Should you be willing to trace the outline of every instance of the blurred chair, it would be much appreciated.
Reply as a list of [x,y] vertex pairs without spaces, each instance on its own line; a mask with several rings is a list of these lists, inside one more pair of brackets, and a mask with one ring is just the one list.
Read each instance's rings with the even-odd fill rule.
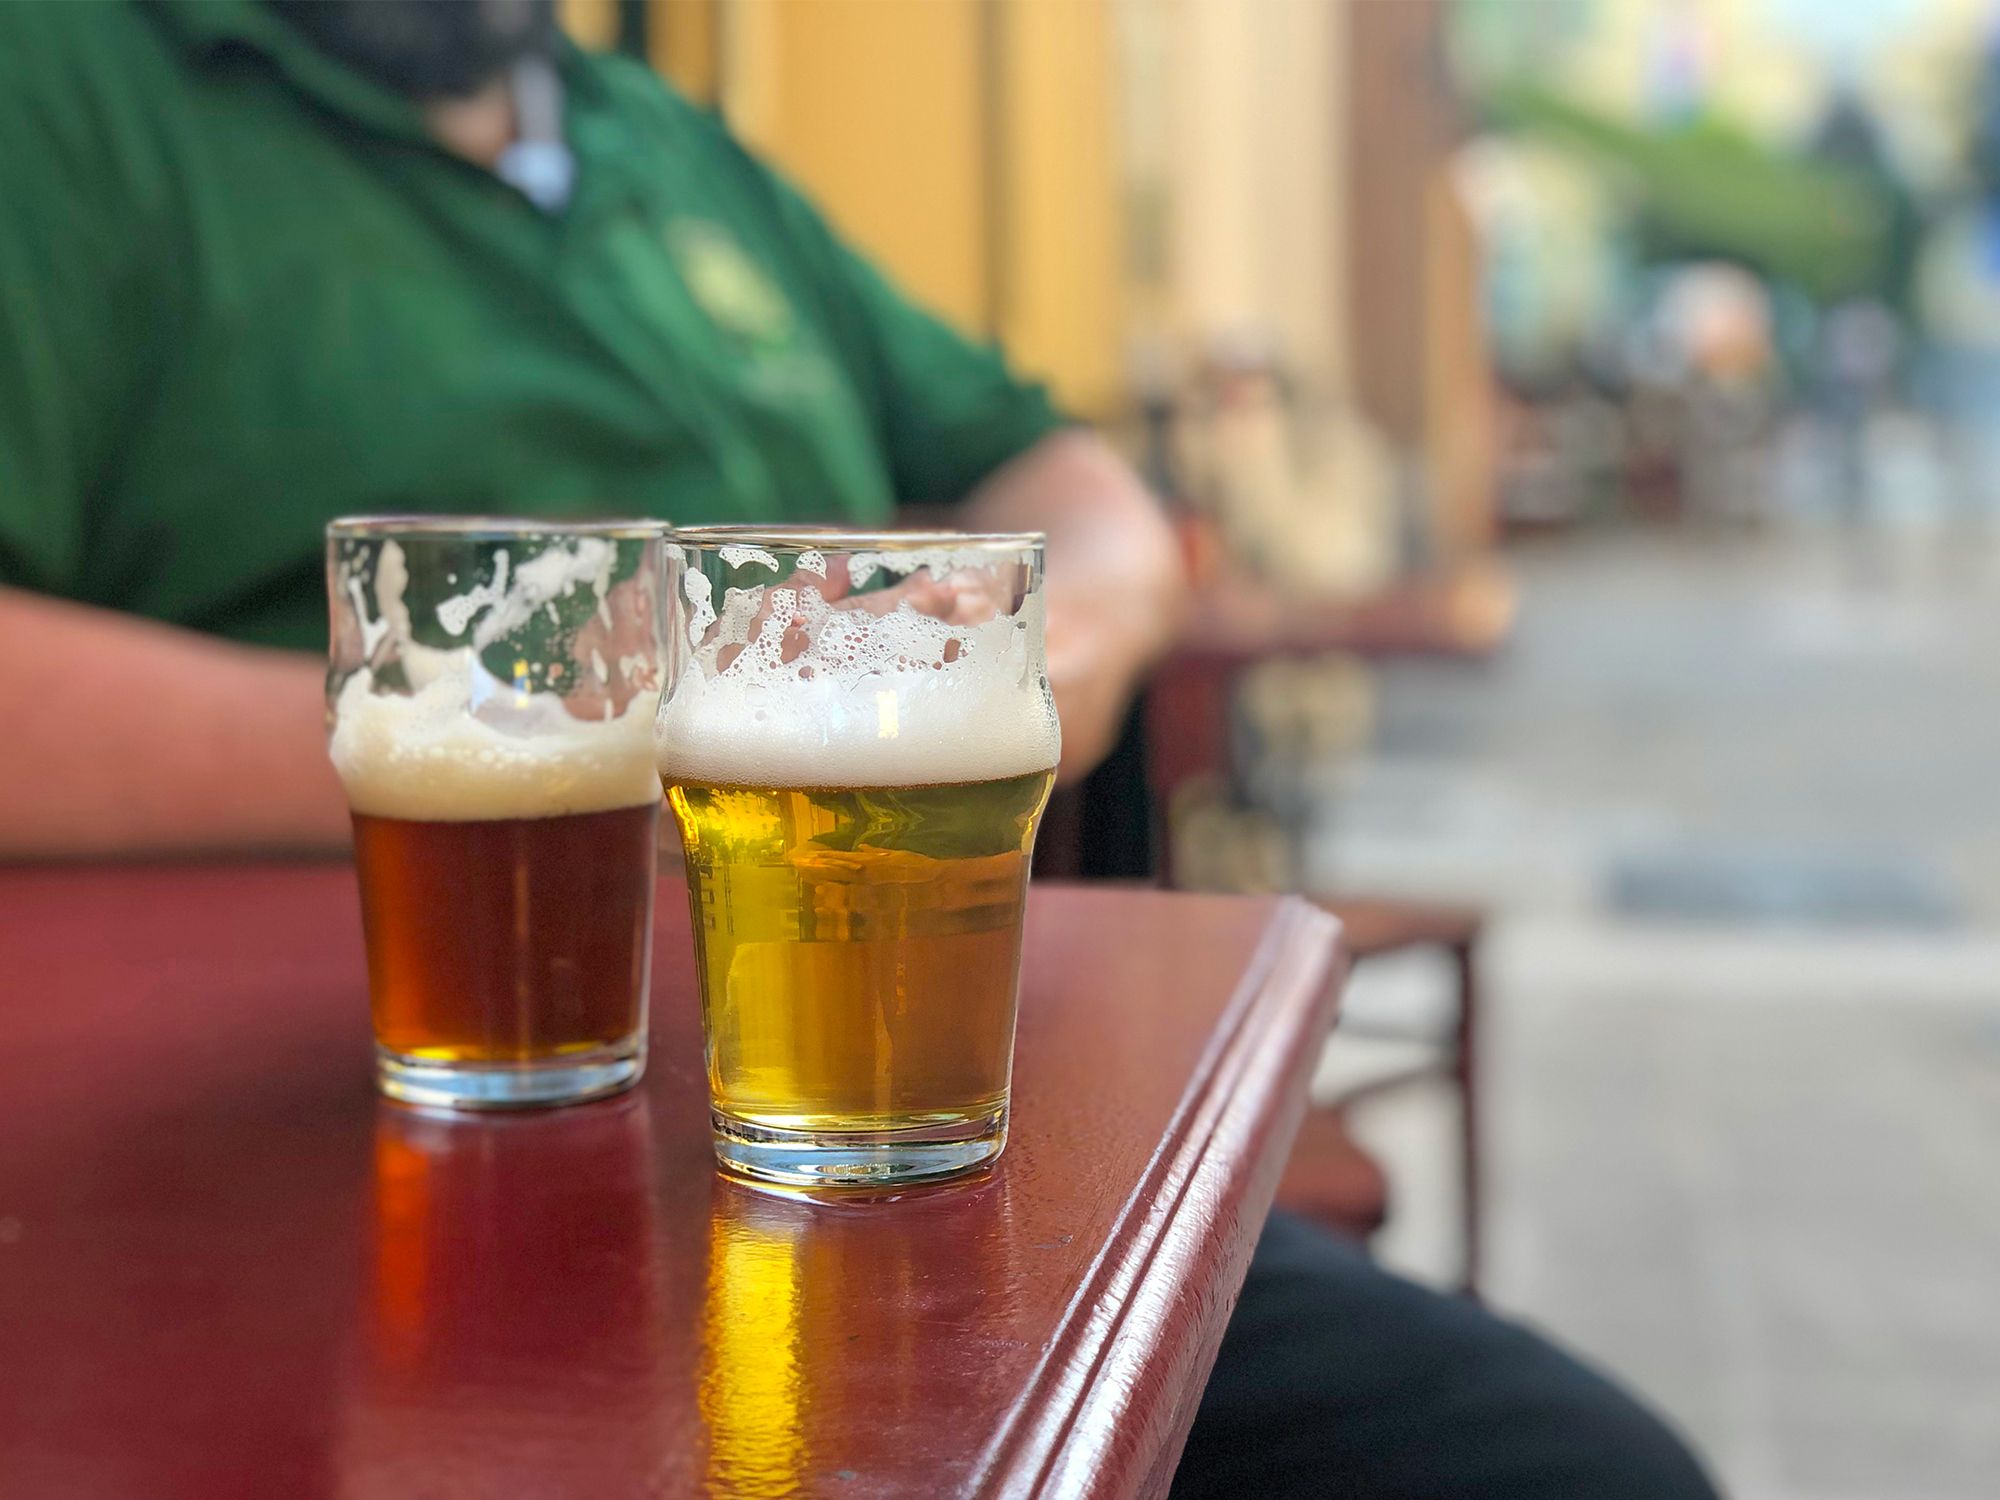
[[[1515,598],[1510,578],[1492,562],[1477,558],[1402,578],[1351,598],[1288,595],[1215,562],[1198,575],[1196,604],[1180,646],[1161,667],[1145,699],[1142,767],[1153,815],[1157,870],[1168,883],[1192,887],[1297,890],[1303,886],[1299,841],[1311,790],[1259,773],[1260,764],[1323,765],[1360,750],[1373,729],[1372,663],[1402,658],[1480,663],[1498,652],[1513,627]],[[1452,967],[1455,991],[1447,1025],[1436,1033],[1390,1031],[1404,1060],[1311,1111],[1278,1196],[1281,1205],[1363,1239],[1386,1223],[1392,1201],[1386,1176],[1348,1132],[1347,1110],[1361,1100],[1426,1079],[1444,1078],[1457,1108],[1460,1255],[1465,1289],[1476,1291],[1481,1254],[1477,948],[1483,913],[1452,904],[1308,891],[1346,923],[1353,962],[1419,949],[1442,951]],[[1198,534],[1185,538],[1191,556],[1218,556]],[[1359,1037],[1358,1024],[1343,1021],[1342,1035]]]
[[[1451,992],[1442,1025],[1430,1017],[1372,1019],[1345,1015],[1330,1046],[1350,1049],[1351,1076],[1312,1104],[1277,1195],[1279,1206],[1364,1241],[1385,1225],[1393,1206],[1392,1186],[1383,1170],[1349,1132],[1349,1114],[1355,1105],[1428,1081],[1442,1080],[1449,1087],[1455,1112],[1458,1254],[1463,1289],[1476,1293],[1481,1256],[1482,1187],[1477,1044],[1480,1028],[1477,950],[1485,919],[1477,908],[1405,898],[1311,894],[1344,924],[1351,961],[1358,967],[1391,954],[1430,949],[1444,955],[1451,969]],[[1297,890],[1295,843],[1277,818],[1263,808],[1232,805],[1221,783],[1212,780],[1178,788],[1169,832],[1182,885],[1194,889]]]
[[[1358,741],[1371,719],[1357,659],[1407,655],[1479,660],[1497,650],[1512,620],[1512,592],[1491,572],[1468,572],[1456,578],[1416,580],[1384,595],[1342,606],[1316,604],[1305,619],[1281,609],[1258,616],[1210,596],[1203,605],[1225,628],[1206,632],[1198,623],[1160,670],[1111,757],[1079,787],[1062,790],[1053,800],[1038,843],[1036,873],[1043,878],[1158,879],[1190,888],[1297,890],[1299,863],[1293,825],[1258,801],[1242,766],[1261,748],[1238,712],[1240,684],[1254,681],[1248,703],[1262,708],[1267,742],[1274,724],[1291,753],[1331,754]],[[1466,907],[1359,895],[1311,893],[1344,921],[1354,962],[1426,947],[1448,955],[1456,991],[1448,1025],[1435,1034],[1372,1033],[1412,1044],[1408,1060],[1309,1112],[1278,1195],[1279,1204],[1340,1232],[1366,1240],[1385,1224],[1392,1206],[1388,1177],[1348,1131],[1348,1108],[1360,1101],[1423,1079],[1445,1079],[1458,1109],[1459,1245],[1465,1290],[1476,1291],[1480,1260],[1481,1154],[1478,1075],[1479,989],[1476,954],[1483,914]]]
[[[1229,568],[1226,548],[1207,521],[1184,516],[1181,537],[1196,581],[1196,601],[1178,648],[1160,665],[1107,760],[1081,783],[1055,792],[1039,832],[1034,869],[1038,879],[1138,881],[1212,890],[1297,890],[1298,851],[1292,826],[1259,803],[1244,769],[1262,749],[1237,710],[1245,682],[1267,734],[1281,725],[1285,751],[1321,757],[1355,744],[1373,719],[1364,663],[1401,658],[1481,662],[1498,651],[1511,629],[1515,605],[1511,581],[1496,565],[1479,560],[1403,579],[1356,598],[1285,598]],[[1354,1103],[1424,1079],[1446,1079],[1459,1112],[1460,1249],[1464,1289],[1475,1293],[1480,1256],[1477,945],[1482,914],[1466,907],[1348,894],[1308,893],[1345,922],[1353,962],[1424,947],[1446,952],[1456,974],[1453,1019],[1442,1035],[1389,1037],[1416,1045],[1412,1062],[1375,1075],[1353,1092],[1310,1110],[1278,1194],[1281,1206],[1363,1241],[1387,1222],[1392,1198],[1384,1170],[1348,1133],[1346,1112]],[[906,526],[950,523],[943,517],[911,509],[898,518]]]
[[1482,1256],[1483,1189],[1478,1079],[1479,995],[1477,949],[1485,918],[1475,908],[1384,898],[1321,898],[1319,904],[1342,920],[1352,961],[1358,966],[1373,957],[1423,948],[1440,949],[1452,963],[1454,990],[1450,1024],[1442,1034],[1426,1034],[1384,1024],[1364,1026],[1349,1018],[1341,1023],[1342,1036],[1414,1043],[1414,1057],[1312,1109],[1278,1192],[1279,1205],[1341,1231],[1370,1235],[1385,1222],[1391,1204],[1384,1179],[1380,1212],[1364,1228],[1357,1197],[1367,1173],[1349,1155],[1365,1156],[1346,1133],[1347,1112],[1361,1100],[1440,1076],[1451,1084],[1456,1110],[1459,1247],[1462,1289],[1476,1296]]

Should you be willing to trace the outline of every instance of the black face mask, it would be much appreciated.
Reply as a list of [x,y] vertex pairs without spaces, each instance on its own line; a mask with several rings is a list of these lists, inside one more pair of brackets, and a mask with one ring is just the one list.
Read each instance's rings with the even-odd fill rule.
[[321,50],[395,91],[416,98],[470,96],[528,54],[550,50],[556,33],[555,0],[266,0],[277,12]]

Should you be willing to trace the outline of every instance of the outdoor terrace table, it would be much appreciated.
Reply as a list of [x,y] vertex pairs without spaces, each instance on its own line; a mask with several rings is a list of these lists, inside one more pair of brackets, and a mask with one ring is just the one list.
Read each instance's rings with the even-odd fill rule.
[[31,1497],[827,1495],[1157,1495],[1165,1491],[1298,1122],[1344,966],[1336,922],[1301,901],[1039,886],[1030,900],[1011,1145],[996,1169],[967,1183],[867,1202],[786,1197],[724,1179],[712,1168],[685,890],[660,889],[649,1073],[637,1091],[607,1102],[510,1116],[436,1117],[383,1102],[373,1093],[365,976],[352,871],[341,863],[18,868],[0,876],[0,1495]]

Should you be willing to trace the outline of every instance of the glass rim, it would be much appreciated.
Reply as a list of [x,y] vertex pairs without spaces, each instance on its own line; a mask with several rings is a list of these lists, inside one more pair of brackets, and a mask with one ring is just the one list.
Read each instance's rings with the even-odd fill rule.
[[667,526],[666,540],[702,550],[715,550],[731,546],[747,546],[773,552],[910,552],[939,550],[994,551],[1045,550],[1046,532],[986,532],[937,529],[901,530],[857,528],[812,524],[721,524],[694,526]]
[[383,513],[339,517],[327,523],[324,534],[328,540],[396,539],[502,541],[544,537],[600,537],[615,540],[642,540],[666,535],[670,525],[665,520],[637,517],[571,518],[480,514]]

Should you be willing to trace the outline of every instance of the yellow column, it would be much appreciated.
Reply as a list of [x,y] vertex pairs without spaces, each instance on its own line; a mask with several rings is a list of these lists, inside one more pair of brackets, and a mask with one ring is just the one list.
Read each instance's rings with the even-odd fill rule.
[[560,0],[558,16],[561,25],[579,45],[592,50],[609,50],[618,41],[619,19],[616,0]]
[[979,0],[727,0],[721,16],[722,99],[733,129],[803,185],[839,227],[918,296],[968,329],[987,331],[991,298],[983,21]]
[[1124,193],[1116,140],[1119,99],[1112,10],[1108,0],[1010,0],[998,11],[999,263],[996,269],[999,331],[1018,365],[1050,381],[1058,400],[1073,410],[1092,417],[1117,416],[1125,403]]
[[718,96],[721,56],[721,31],[720,0],[648,0],[648,61],[688,97],[702,104],[713,104]]

